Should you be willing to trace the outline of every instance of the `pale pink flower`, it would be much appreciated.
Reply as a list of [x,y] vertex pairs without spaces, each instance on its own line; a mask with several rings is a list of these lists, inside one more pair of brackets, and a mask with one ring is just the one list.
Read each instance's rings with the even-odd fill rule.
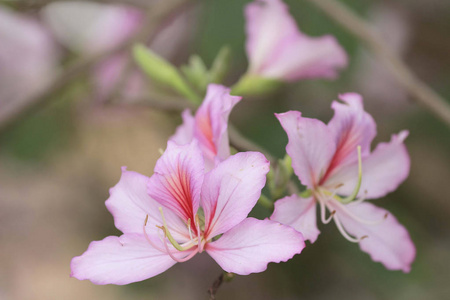
[[58,51],[50,36],[44,27],[35,19],[29,16],[15,12],[5,7],[0,5],[0,118],[5,115],[29,102],[31,98],[35,97],[45,90],[57,76],[57,69],[59,57]]
[[263,77],[289,81],[295,81],[300,79],[319,78],[335,78],[339,69],[347,66],[347,57],[345,52],[333,36],[310,37],[299,31],[296,22],[289,13],[287,6],[280,0],[257,0],[247,5],[245,11],[247,40],[246,49],[249,60],[249,75],[255,75]]
[[222,161],[230,156],[230,151],[228,133],[228,118],[232,108],[241,100],[241,96],[230,96],[230,89],[220,85],[214,84],[209,84],[204,101],[198,109],[194,117],[188,109],[182,112],[183,124],[178,127],[174,135],[170,139],[180,145],[184,145],[189,143],[194,139],[198,141],[204,155],[206,170],[212,169],[216,163]]
[[195,141],[182,147],[169,140],[166,150],[155,166],[154,175],[149,178],[143,175],[123,169],[122,177],[117,185],[110,190],[110,197],[106,202],[106,206],[113,215],[116,227],[124,233],[121,237],[110,236],[100,241],[93,241],[83,255],[73,258],[71,265],[71,276],[81,280],[88,279],[97,284],[116,284],[121,285],[143,280],[157,275],[165,271],[177,262],[187,261],[196,254],[205,251],[226,271],[242,275],[265,271],[268,263],[286,261],[305,247],[302,235],[290,227],[271,220],[259,220],[246,217],[256,203],[265,184],[266,175],[269,170],[269,163],[262,154],[254,152],[239,153],[230,157],[205,174],[202,152]]
[[[303,185],[307,187],[311,193],[303,198],[297,195],[286,197],[275,202],[275,210],[271,219],[291,226],[303,233],[306,239],[313,243],[320,233],[316,224],[316,202],[319,206],[321,219],[325,224],[333,220],[344,237],[351,241],[359,243],[361,249],[369,254],[374,261],[380,262],[388,269],[409,272],[415,256],[415,248],[406,229],[388,211],[363,201],[382,197],[395,190],[409,175],[410,159],[403,142],[408,134],[407,130],[393,136],[390,142],[379,144],[374,151],[370,153],[370,145],[376,134],[376,124],[370,115],[363,110],[362,97],[357,94],[346,94],[339,97],[345,103],[333,102],[332,106],[336,113],[327,126],[319,120],[302,117],[300,112],[292,111],[276,115],[290,139],[285,151],[291,156],[293,169]],[[327,208],[330,213],[329,217],[325,217]]]

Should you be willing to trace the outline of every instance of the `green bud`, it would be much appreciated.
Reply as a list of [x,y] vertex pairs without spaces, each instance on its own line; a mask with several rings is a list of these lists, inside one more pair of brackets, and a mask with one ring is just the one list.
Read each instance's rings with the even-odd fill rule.
[[231,94],[234,95],[243,96],[262,95],[267,93],[271,93],[280,87],[282,83],[282,81],[257,76],[253,75],[245,74],[232,88]]
[[138,44],[133,47],[133,56],[136,62],[149,77],[156,82],[164,86],[171,88],[195,104],[199,104],[201,102],[201,98],[196,94],[181,76],[177,68],[161,57],[143,45],[142,44]]
[[209,72],[209,81],[212,83],[222,83],[228,71],[229,63],[231,55],[231,49],[227,46],[223,46],[220,50],[212,64],[211,68]]

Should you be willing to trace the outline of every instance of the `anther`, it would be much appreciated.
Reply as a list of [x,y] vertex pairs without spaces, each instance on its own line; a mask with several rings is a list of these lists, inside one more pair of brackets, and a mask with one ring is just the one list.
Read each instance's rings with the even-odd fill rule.
[[365,239],[368,238],[368,235],[365,235],[363,236],[358,240],[361,241]]

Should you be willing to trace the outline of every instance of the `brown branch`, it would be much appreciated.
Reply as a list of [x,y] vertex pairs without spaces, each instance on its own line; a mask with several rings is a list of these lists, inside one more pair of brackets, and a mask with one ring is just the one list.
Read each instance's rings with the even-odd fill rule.
[[158,25],[171,15],[174,10],[189,2],[189,0],[176,0],[170,1],[166,0],[160,2],[152,7],[151,13],[146,20],[140,30],[121,44],[114,48],[106,52],[85,59],[67,68],[46,90],[25,102],[19,104],[8,110],[0,111],[0,132],[4,130],[10,126],[25,115],[31,112],[38,107],[46,104],[51,100],[53,95],[60,91],[64,88],[76,78],[81,75],[86,73],[99,63],[103,61],[110,56],[127,50],[138,41],[142,40],[146,34],[156,34]]
[[404,89],[421,105],[450,126],[450,104],[416,76],[395,52],[385,45],[385,41],[371,27],[366,21],[356,15],[343,4],[335,0],[308,0],[347,30],[366,45],[388,69]]

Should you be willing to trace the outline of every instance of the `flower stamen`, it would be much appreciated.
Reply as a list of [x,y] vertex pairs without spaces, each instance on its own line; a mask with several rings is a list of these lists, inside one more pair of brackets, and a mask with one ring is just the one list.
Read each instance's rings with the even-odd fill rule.
[[162,207],[159,207],[160,212],[162,217],[163,222],[163,226],[160,226],[156,225],[156,227],[161,228],[159,229],[163,230],[165,236],[176,249],[180,251],[185,251],[191,248],[189,247],[182,247],[173,237],[168,229],[165,218],[163,212]]
[[343,204],[348,203],[354,200],[358,194],[361,186],[362,178],[362,165],[361,150],[361,146],[359,145],[357,146],[358,158],[358,181],[356,186],[352,194],[345,198],[342,198],[341,201]]
[[[360,242],[363,239],[358,239],[350,236],[345,230],[342,225],[337,215],[333,215],[333,218],[337,227],[340,232],[347,240],[351,242],[356,243]],[[364,236],[365,239],[368,236]]]

